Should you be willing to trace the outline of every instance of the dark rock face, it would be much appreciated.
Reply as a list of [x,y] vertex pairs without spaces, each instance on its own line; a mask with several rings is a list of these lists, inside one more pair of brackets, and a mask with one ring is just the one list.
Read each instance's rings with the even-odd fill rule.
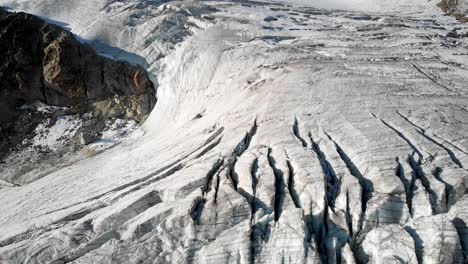
[[[13,184],[23,184],[41,178],[33,172],[40,169],[51,170],[64,165],[60,158],[67,156],[74,160],[95,151],[85,150],[87,145],[100,138],[104,131],[117,121],[125,126],[125,122],[133,123],[141,121],[151,112],[156,102],[155,89],[147,74],[143,68],[100,56],[89,46],[81,43],[70,33],[35,16],[29,14],[8,12],[0,7],[0,181],[7,181]],[[43,145],[35,142],[48,135],[54,125],[60,127],[60,123],[73,127],[73,133],[66,129],[50,132],[58,134],[59,147],[51,148],[48,144]],[[27,176],[30,172],[37,176],[31,177]],[[63,120],[73,120],[68,123]]]
[[468,10],[463,6],[465,6],[462,2],[464,1],[458,0],[442,0],[437,4],[439,8],[440,8],[448,15],[454,16],[455,18],[461,22],[465,22],[464,23],[468,22]]
[[3,61],[0,66],[0,122],[11,121],[15,116],[16,110],[19,106],[37,101],[41,101],[49,105],[73,107],[84,107],[91,106],[96,102],[106,100],[117,97],[130,108],[139,108],[134,111],[125,111],[131,113],[128,117],[139,120],[151,111],[156,101],[154,94],[154,88],[145,71],[141,68],[122,62],[98,56],[92,48],[79,42],[72,34],[35,16],[24,13],[11,13],[0,9],[0,56]]

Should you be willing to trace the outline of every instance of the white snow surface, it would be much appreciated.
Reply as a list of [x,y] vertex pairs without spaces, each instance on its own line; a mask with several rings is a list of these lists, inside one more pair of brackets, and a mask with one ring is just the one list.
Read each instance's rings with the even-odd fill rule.
[[65,142],[65,141],[74,136],[79,128],[81,127],[82,123],[78,116],[59,116],[54,124],[50,124],[50,119],[48,119],[42,123],[38,125],[35,132],[36,136],[32,140],[32,147],[40,147],[49,149],[53,151],[61,147]]
[[113,147],[118,144],[127,139],[128,135],[135,131],[138,127],[138,124],[132,120],[127,120],[118,119],[114,120],[108,120],[106,123],[106,129],[102,133],[99,139],[89,145],[88,148],[96,152],[102,151],[109,148]]
[[[451,38],[446,35],[454,30],[461,35],[466,34],[468,27],[432,9],[408,8],[409,4],[424,7],[427,1],[383,1],[364,12],[351,10],[322,10],[310,7],[307,2],[290,0],[285,3],[270,3],[250,1],[173,1],[162,4],[157,1],[50,1],[18,1],[0,0],[0,4],[34,13],[62,23],[85,40],[100,40],[92,43],[99,50],[116,58],[144,64],[158,81],[158,103],[145,124],[120,145],[51,173],[28,185],[0,188],[0,260],[5,263],[285,263],[364,262],[377,263],[416,263],[422,259],[440,263],[462,263],[467,246],[466,228],[458,220],[466,223],[468,168],[468,51],[466,38]],[[348,9],[349,3],[335,1],[331,7]],[[360,7],[378,2],[353,2]]]
[[394,11],[407,12],[417,12],[430,10],[434,10],[436,1],[434,0],[276,0],[273,2],[277,2],[303,5],[316,7],[318,8],[333,9],[350,10],[372,12],[390,12]]

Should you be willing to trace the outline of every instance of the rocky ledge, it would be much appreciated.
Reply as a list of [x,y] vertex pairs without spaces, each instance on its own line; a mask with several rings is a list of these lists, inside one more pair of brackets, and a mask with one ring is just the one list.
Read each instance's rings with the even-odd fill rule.
[[438,7],[439,7],[448,15],[454,16],[456,19],[462,22],[468,22],[468,1],[466,0],[443,0],[438,3]]
[[[93,48],[79,40],[71,33],[36,16],[20,12],[16,13],[8,12],[0,7],[0,56],[3,60],[0,64],[0,150],[0,179],[13,184],[19,184],[33,180],[25,175],[36,168],[54,168],[58,157],[75,152],[101,136],[103,130],[116,126],[133,127],[135,122],[141,122],[152,110],[156,102],[155,89],[148,75],[142,67],[115,60],[98,55]],[[55,140],[52,145],[60,143],[61,147],[53,148],[47,138],[58,136],[61,141]],[[29,147],[33,147],[30,154],[23,153]],[[57,129],[56,133],[51,133],[51,129]]]

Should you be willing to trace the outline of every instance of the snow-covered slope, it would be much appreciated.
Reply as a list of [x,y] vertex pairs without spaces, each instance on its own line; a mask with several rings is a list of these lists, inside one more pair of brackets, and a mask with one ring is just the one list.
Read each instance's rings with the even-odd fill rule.
[[468,119],[468,66],[466,36],[468,28],[451,18],[392,5],[399,13],[322,10],[294,3],[186,1],[161,4],[156,1],[33,1],[24,1],[17,5],[1,0],[0,4],[8,4],[69,25],[70,29],[85,40],[101,40],[93,43],[103,52],[144,64],[158,79],[158,103],[145,125],[119,146],[56,171],[28,185],[0,189],[0,257],[2,263],[372,263],[462,263],[467,249]]
[[298,5],[302,5],[328,9],[354,10],[356,11],[375,12],[379,11],[388,13],[389,12],[418,12],[432,10],[436,9],[435,4],[438,0],[384,0],[386,1],[378,0],[276,0],[273,2],[284,3],[288,3]]

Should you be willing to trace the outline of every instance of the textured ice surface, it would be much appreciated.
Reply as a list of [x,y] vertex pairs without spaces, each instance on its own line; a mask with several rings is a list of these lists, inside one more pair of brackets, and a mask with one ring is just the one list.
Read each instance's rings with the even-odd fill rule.
[[[15,8],[24,9],[63,23],[85,40],[100,40],[93,45],[112,56],[143,64],[158,78],[158,103],[145,124],[120,145],[52,173],[28,185],[0,189],[0,258],[3,263],[361,263],[464,263],[468,242],[466,226],[468,161],[468,53],[466,41],[467,26],[433,11],[408,9],[403,5],[390,6],[400,13],[321,10],[292,2],[286,4],[249,1],[217,2],[98,1],[14,1],[0,0]],[[457,39],[446,35],[456,31]]]

